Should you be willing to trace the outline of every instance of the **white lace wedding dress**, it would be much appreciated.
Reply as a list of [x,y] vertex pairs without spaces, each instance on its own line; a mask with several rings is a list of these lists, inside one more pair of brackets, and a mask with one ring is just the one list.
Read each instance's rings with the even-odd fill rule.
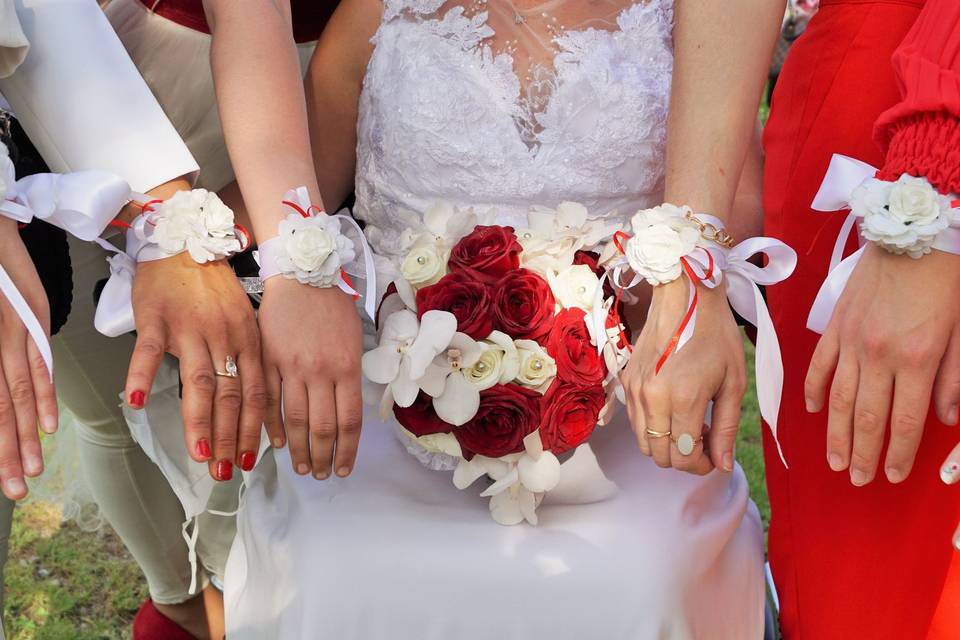
[[[660,468],[640,454],[625,416],[596,432],[591,442],[606,475],[620,487],[613,498],[585,505],[550,494],[538,511],[539,527],[495,525],[478,490],[457,491],[448,473],[425,469],[371,409],[366,418],[356,471],[349,479],[320,482],[294,475],[285,449],[265,458],[250,476],[236,541],[227,568],[227,637],[231,640],[254,638],[366,640],[715,639],[748,640],[763,635],[763,548],[761,526],[742,471],[698,477]],[[360,101],[356,208],[387,276],[398,251],[401,210],[420,211],[436,199],[497,210],[497,222],[524,226],[529,205],[581,201],[597,216],[627,216],[662,199],[665,132],[672,63],[672,1],[551,0],[525,11],[506,1],[387,0]]]

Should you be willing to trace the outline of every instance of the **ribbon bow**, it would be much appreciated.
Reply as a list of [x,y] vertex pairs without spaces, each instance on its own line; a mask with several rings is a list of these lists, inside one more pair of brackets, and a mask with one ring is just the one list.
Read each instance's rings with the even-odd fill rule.
[[[356,260],[342,267],[338,288],[355,298],[361,297],[351,283],[349,276],[364,278],[366,282],[366,290],[363,298],[365,311],[371,320],[375,319],[376,309],[376,274],[372,250],[366,240],[362,230],[355,220],[349,214],[339,213],[331,216],[347,224],[349,229],[356,232],[356,237],[352,239],[355,245],[359,245],[363,258],[362,269]],[[306,219],[312,215],[329,215],[311,203],[309,193],[305,186],[286,192],[283,204],[289,206]],[[279,273],[275,268],[264,268],[264,264],[275,264],[275,259],[263,257],[275,250],[274,238],[259,244],[259,251],[255,256],[261,267],[261,279],[265,280]]]
[[[726,293],[729,303],[737,313],[757,328],[755,359],[758,401],[761,415],[771,428],[782,462],[787,466],[777,435],[777,425],[783,385],[783,365],[779,342],[769,311],[759,287],[772,285],[783,281],[791,275],[797,264],[797,253],[782,241],[767,237],[757,237],[745,240],[728,250],[716,245],[698,246],[689,254],[681,258],[681,266],[689,281],[688,308],[679,326],[657,364],[658,373],[671,355],[681,349],[694,334],[698,303],[697,282],[712,290],[726,280]],[[635,274],[627,285],[623,285],[623,276],[630,267],[624,256],[613,264],[611,277],[616,287],[630,288],[643,280]],[[766,265],[760,268],[749,260],[759,254],[767,256]],[[709,216],[700,215],[701,219],[721,228],[722,222]],[[599,350],[603,349],[603,340],[598,338]],[[594,304],[594,311],[602,305]],[[602,292],[602,281],[598,291]]]
[[[2,170],[6,188],[6,200],[0,202],[0,214],[24,224],[37,218],[62,229],[83,240],[92,241],[100,235],[130,198],[132,191],[126,182],[116,175],[100,171],[85,171],[68,174],[36,174],[16,180],[13,163],[5,155]],[[48,339],[37,318],[7,273],[0,266],[0,290],[7,298],[27,329],[38,348],[52,380],[53,376],[53,358]]]
[[[808,317],[807,328],[821,334],[825,332],[836,305],[854,269],[865,251],[865,246],[860,238],[861,247],[845,259],[843,254],[849,238],[855,227],[858,216],[851,211],[843,222],[832,252],[828,275],[817,294]],[[822,212],[833,212],[850,208],[850,195],[859,186],[876,175],[878,169],[864,162],[839,154],[834,154],[822,183],[811,205],[811,209]],[[952,226],[940,232],[932,246],[939,250],[960,255],[960,229]],[[960,202],[953,202],[954,207],[960,206]]]

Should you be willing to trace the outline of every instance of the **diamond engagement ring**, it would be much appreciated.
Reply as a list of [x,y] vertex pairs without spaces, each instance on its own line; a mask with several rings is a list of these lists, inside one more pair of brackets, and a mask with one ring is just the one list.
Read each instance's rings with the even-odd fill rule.
[[225,371],[218,370],[214,373],[218,376],[232,378],[237,378],[239,374],[235,359],[231,356],[226,356],[225,365]]

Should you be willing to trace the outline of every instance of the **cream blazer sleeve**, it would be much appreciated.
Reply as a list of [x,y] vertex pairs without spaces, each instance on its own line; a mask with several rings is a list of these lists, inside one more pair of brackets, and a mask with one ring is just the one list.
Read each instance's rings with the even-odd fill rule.
[[0,90],[41,155],[54,172],[94,169],[110,171],[124,177],[135,191],[144,192],[182,175],[195,176],[200,168],[147,86],[95,0],[0,0],[0,8],[13,3],[30,50],[14,74],[0,81]]
[[0,78],[7,78],[20,65],[26,56],[29,44],[20,24],[16,11],[14,0],[0,0]]

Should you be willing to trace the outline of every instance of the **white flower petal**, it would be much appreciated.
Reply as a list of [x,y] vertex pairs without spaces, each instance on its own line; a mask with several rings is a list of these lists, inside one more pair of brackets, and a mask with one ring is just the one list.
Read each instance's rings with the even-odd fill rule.
[[389,384],[396,378],[399,371],[402,356],[394,346],[384,345],[362,354],[362,370],[367,379],[378,384]]
[[438,417],[445,422],[454,426],[461,426],[471,420],[477,413],[480,403],[480,392],[475,386],[466,381],[462,374],[456,373],[447,378],[445,389],[441,395],[435,399],[433,405]]
[[538,501],[537,495],[528,491],[520,490],[518,493],[518,499],[520,510],[525,520],[530,524],[534,526],[538,525],[538,518],[536,512]]
[[393,344],[406,340],[413,340],[418,334],[420,324],[415,313],[408,310],[403,310],[389,315],[384,322],[381,342]]
[[505,491],[492,497],[489,504],[490,511],[493,518],[497,523],[507,526],[511,526],[519,524],[525,520],[524,514],[520,506],[520,502],[516,491]]
[[410,375],[409,362],[406,358],[401,361],[400,369],[397,376],[390,385],[393,394],[396,402],[400,406],[405,408],[411,406],[416,399],[419,393],[419,386]]
[[433,398],[436,398],[443,393],[447,379],[450,374],[449,368],[445,368],[432,363],[427,368],[423,376],[416,381],[423,391]]
[[467,488],[478,479],[487,474],[486,469],[482,462],[481,457],[478,456],[469,461],[465,459],[461,460],[454,472],[453,477],[454,486],[459,490],[463,490]]
[[517,465],[520,481],[525,488],[534,493],[542,493],[553,490],[559,482],[561,465],[557,457],[552,452],[544,452],[537,459],[529,455],[523,456]]
[[426,368],[440,352],[447,348],[456,331],[457,321],[454,315],[445,311],[429,310],[421,318],[420,329],[416,339],[408,350],[406,355],[410,363],[412,377],[416,379],[422,376]]
[[511,466],[509,472],[504,476],[496,481],[481,493],[481,497],[488,497],[496,495],[502,492],[506,491],[519,482],[520,478],[519,472],[516,466]]

